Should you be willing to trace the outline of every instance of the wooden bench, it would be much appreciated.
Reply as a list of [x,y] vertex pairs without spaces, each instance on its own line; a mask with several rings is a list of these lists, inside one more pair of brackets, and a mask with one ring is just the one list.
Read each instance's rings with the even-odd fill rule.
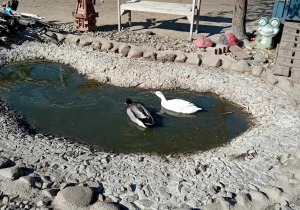
[[127,13],[128,13],[128,18],[129,26],[131,26],[131,11],[151,12],[177,15],[181,15],[186,16],[190,24],[190,31],[189,40],[192,40],[193,28],[194,23],[196,18],[196,35],[198,32],[199,21],[201,1],[202,0],[192,0],[192,4],[169,3],[165,2],[145,1],[128,1],[124,4],[120,4],[120,0],[118,0],[118,29],[120,32],[121,28],[121,16]]

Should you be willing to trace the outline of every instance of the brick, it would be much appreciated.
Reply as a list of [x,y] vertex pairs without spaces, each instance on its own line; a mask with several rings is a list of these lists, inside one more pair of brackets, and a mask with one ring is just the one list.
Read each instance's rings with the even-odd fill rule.
[[286,42],[282,41],[280,45],[281,48],[286,48],[291,49],[289,48],[294,48],[294,44],[290,42]]
[[290,69],[291,68],[287,67],[276,65],[274,69],[274,75],[276,75],[288,77],[290,76]]
[[217,44],[216,47],[210,47],[206,49],[207,54],[212,55],[219,55],[224,53],[228,53],[229,51],[229,47],[230,46],[226,45]]
[[295,40],[295,36],[294,35],[284,34],[283,39],[284,40]]
[[278,65],[284,66],[289,65],[293,66],[294,64],[290,61],[292,61],[292,59],[286,58],[278,57],[276,63]]
[[300,69],[293,68],[291,72],[291,80],[294,82],[300,83]]
[[191,54],[187,54],[187,58],[186,63],[194,65],[198,65],[196,66],[200,65],[201,60],[198,55],[199,54],[193,53],[189,53]]
[[[300,51],[299,51],[295,51],[295,53],[294,57],[299,58],[300,58]],[[299,50],[300,50],[300,46],[299,45]],[[292,50],[291,49],[291,51],[292,51]]]
[[272,74],[268,74],[267,78],[266,79],[267,83],[272,84],[270,85],[274,85],[278,83],[278,81]]
[[226,45],[217,44],[216,47],[221,49],[222,51],[222,53],[228,53],[229,51],[229,47],[230,46]]
[[286,50],[280,49],[278,53],[278,56],[292,56],[293,55],[293,51],[291,50]]
[[300,67],[300,60],[298,60],[294,59],[293,62],[294,65]]
[[175,62],[182,63],[184,63],[187,59],[186,55],[182,54],[177,54],[177,56],[175,60]]
[[236,65],[237,61],[233,58],[230,56],[224,56],[224,55],[220,57],[222,60],[222,68],[227,69],[231,69],[233,65]]
[[207,66],[214,67],[220,67],[222,64],[222,60],[215,56],[208,56],[204,57],[204,58],[202,63]]
[[156,60],[156,56],[157,54],[155,52],[151,51],[144,51],[143,58],[148,60],[151,61],[155,61]]
[[292,33],[296,33],[297,31],[298,30],[294,28],[290,28],[286,27],[284,30],[284,32]]

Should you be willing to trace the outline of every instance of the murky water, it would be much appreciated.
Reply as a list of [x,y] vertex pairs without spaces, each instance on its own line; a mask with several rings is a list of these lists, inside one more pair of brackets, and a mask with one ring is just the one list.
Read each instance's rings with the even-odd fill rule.
[[[200,150],[207,150],[224,144],[247,130],[248,126],[246,114],[239,108],[225,101],[210,95],[204,95],[181,91],[163,91],[167,99],[178,98],[185,99],[204,109],[194,115],[184,116],[175,116],[165,113],[161,115],[155,114],[160,111],[160,99],[148,90],[128,89],[105,85],[84,79],[74,70],[67,66],[59,64],[43,62],[25,62],[12,64],[0,70],[1,94],[11,108],[25,117],[28,122],[37,132],[65,137],[101,147],[112,151],[126,153],[155,152],[161,154],[192,152]],[[126,107],[124,103],[126,98],[130,98],[135,102],[141,102],[153,115],[155,126],[143,130],[130,121],[126,113]],[[227,112],[234,112],[231,114],[223,114]]]

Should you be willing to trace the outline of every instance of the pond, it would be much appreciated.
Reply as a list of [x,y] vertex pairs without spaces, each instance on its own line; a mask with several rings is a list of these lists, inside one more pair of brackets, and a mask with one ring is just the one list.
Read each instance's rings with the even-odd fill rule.
[[[160,99],[148,90],[129,88],[122,88],[103,84],[83,78],[73,69],[64,65],[42,61],[29,61],[27,62],[14,63],[1,69],[0,74],[0,88],[1,96],[11,108],[24,117],[29,124],[39,133],[66,137],[71,140],[97,146],[110,151],[124,153],[152,153],[165,154],[204,151],[222,145],[246,131],[249,126],[248,114],[244,112],[242,108],[236,106],[211,94],[202,94],[184,91],[169,91],[161,90],[168,99],[176,98],[185,99],[204,109],[195,114],[186,116],[175,116],[171,113],[157,114],[161,109]],[[144,129],[131,122],[127,115],[125,101],[127,97],[136,102],[141,102],[151,113],[155,122],[155,126]]]

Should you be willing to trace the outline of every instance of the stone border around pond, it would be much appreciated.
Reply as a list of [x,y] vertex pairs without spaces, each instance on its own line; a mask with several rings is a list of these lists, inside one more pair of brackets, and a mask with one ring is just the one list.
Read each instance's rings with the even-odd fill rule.
[[[22,158],[18,161],[26,162],[40,172],[50,176],[51,182],[59,186],[68,183],[74,183],[92,187],[96,183],[101,183],[105,191],[101,191],[110,201],[117,202],[130,209],[144,209],[199,208],[204,205],[216,205],[210,208],[227,208],[230,204],[222,199],[227,198],[239,204],[234,208],[247,209],[250,205],[246,197],[241,194],[250,195],[253,202],[250,204],[266,207],[274,204],[274,200],[284,206],[284,201],[292,201],[290,194],[283,192],[279,193],[277,188],[263,187],[289,158],[292,153],[296,152],[299,141],[300,118],[295,103],[272,86],[262,83],[260,79],[248,75],[229,72],[211,68],[192,66],[173,63],[165,63],[151,62],[139,59],[132,60],[117,54],[110,54],[93,51],[90,47],[86,47],[64,44],[59,46],[49,43],[27,42],[19,46],[13,45],[11,49],[2,49],[1,65],[16,61],[43,59],[70,65],[88,78],[122,87],[136,87],[148,89],[171,89],[180,88],[200,92],[213,92],[243,107],[253,115],[255,124],[252,128],[223,147],[195,154],[191,154],[161,157],[156,155],[136,154],[127,155],[93,151],[83,146],[63,139],[44,136],[40,134],[34,136],[17,123],[17,117],[2,105],[0,114],[2,125],[0,136],[0,145],[2,152],[2,156]],[[299,186],[299,177],[279,176],[289,183],[291,180]],[[265,193],[269,196],[267,200],[261,192]],[[215,199],[219,202],[211,204]]]
[[266,66],[262,63],[268,60],[261,54],[254,54],[254,60],[237,60],[229,55],[224,54],[216,55],[211,52],[213,48],[207,48],[205,52],[185,53],[181,51],[177,50],[176,51],[172,50],[158,51],[154,48],[142,46],[136,46],[132,44],[110,41],[101,37],[93,37],[85,35],[64,34],[47,31],[42,37],[47,42],[60,43],[64,43],[82,46],[90,46],[93,50],[110,53],[118,53],[124,57],[135,58],[142,58],[146,60],[161,62],[168,62],[183,63],[196,66],[202,65],[208,67],[227,69],[234,72],[250,74],[256,77],[260,77],[269,84],[275,86],[290,97],[292,100],[296,101],[299,109],[300,109],[300,76],[294,73],[289,79],[289,72],[288,70],[277,67],[273,69],[266,68]]

